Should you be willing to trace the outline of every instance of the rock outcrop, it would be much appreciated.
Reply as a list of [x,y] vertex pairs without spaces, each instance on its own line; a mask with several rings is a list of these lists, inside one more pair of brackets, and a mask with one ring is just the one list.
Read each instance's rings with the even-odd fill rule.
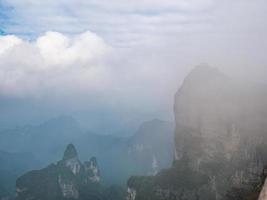
[[136,191],[135,200],[149,200],[148,196],[154,196],[151,199],[167,200],[174,199],[206,200],[239,199],[231,196],[237,192],[244,191],[248,194],[254,190],[254,186],[260,182],[260,175],[264,166],[267,162],[267,153],[266,148],[267,138],[267,93],[266,88],[256,85],[238,82],[226,76],[217,70],[208,66],[198,66],[186,78],[183,84],[175,96],[174,111],[176,127],[175,134],[175,149],[173,165],[171,169],[164,170],[153,177],[133,177],[128,181],[129,191]]
[[97,163],[97,161],[95,157],[92,157],[89,162],[85,162],[84,165],[86,176],[87,178],[88,176],[88,180],[86,181],[91,182],[89,181],[94,182],[99,182],[100,180],[100,174],[99,169]]
[[[40,170],[31,171],[17,179],[16,188],[17,196],[19,200],[26,200],[30,199],[35,200],[41,200],[76,199],[78,200],[83,198],[87,192],[92,190],[92,188],[97,188],[92,192],[97,193],[100,188],[99,186],[100,178],[99,170],[97,164],[96,158],[94,157],[90,159],[90,161],[83,164],[79,160],[77,152],[73,144],[69,144],[66,149],[64,153],[63,159],[56,163],[57,164],[52,164],[45,168]],[[86,194],[87,198],[91,195],[94,196],[94,194]]]
[[175,99],[174,111],[176,123],[176,127],[175,144],[176,142],[175,161],[179,160],[185,156],[189,156],[189,167],[193,170],[203,172],[209,176],[210,181],[216,194],[216,199],[221,199],[227,191],[233,187],[244,187],[255,182],[259,181],[259,176],[266,162],[266,158],[267,152],[263,149],[267,142],[267,94],[263,87],[255,85],[242,83],[233,80],[223,74],[217,70],[208,66],[199,66],[193,70],[185,80],[182,86],[176,94]]
[[173,157],[174,140],[173,142],[174,134],[174,124],[169,122],[156,119],[149,121],[145,122],[141,125],[136,134],[129,139],[127,146],[127,157],[131,159],[132,162],[130,167],[136,169],[132,171],[132,174],[151,175],[155,175],[161,169],[171,166]]

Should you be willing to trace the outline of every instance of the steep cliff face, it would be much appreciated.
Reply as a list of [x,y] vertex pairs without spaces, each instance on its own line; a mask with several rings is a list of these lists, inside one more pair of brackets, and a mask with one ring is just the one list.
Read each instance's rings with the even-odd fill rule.
[[[137,200],[148,199],[148,195],[152,194],[154,199],[166,200],[173,199],[188,199],[192,200],[207,199],[217,200],[224,199],[236,199],[236,192],[245,191],[249,195],[256,185],[260,183],[260,175],[267,162],[267,153],[266,148],[267,138],[267,92],[264,87],[251,84],[240,83],[226,76],[217,70],[208,66],[198,66],[186,78],[183,84],[175,96],[174,111],[176,127],[175,132],[175,149],[173,165],[171,169],[164,170],[153,177],[133,177],[128,181],[129,191],[129,198]],[[148,188],[143,191],[142,187]],[[136,195],[131,195],[134,191]]]
[[84,165],[86,176],[87,177],[88,177],[87,183],[88,182],[99,182],[100,180],[100,174],[99,169],[97,163],[97,161],[95,157],[92,157],[89,162],[85,162]]
[[[259,86],[246,84],[237,82],[227,77],[215,69],[207,66],[199,66],[193,70],[185,80],[182,86],[176,94],[175,99],[174,111],[176,124],[176,159],[179,159],[185,151],[195,157],[194,152],[199,151],[204,155],[213,154],[218,151],[226,154],[228,159],[231,159],[235,152],[240,150],[241,145],[245,142],[249,142],[253,147],[263,142],[262,138],[266,138],[267,118],[267,94],[265,89]],[[201,142],[193,148],[192,142],[197,142]]]
[[171,166],[173,157],[174,140],[173,142],[174,134],[174,124],[169,122],[156,119],[150,121],[144,122],[140,127],[135,135],[130,138],[127,145],[127,156],[131,159],[132,163],[136,170],[132,170],[133,175],[134,174],[151,175],[155,175],[161,169]]
[[100,188],[98,184],[100,180],[99,170],[97,165],[96,158],[92,158],[89,162],[81,163],[74,145],[69,144],[66,149],[62,160],[43,169],[29,172],[17,179],[16,188],[18,199],[22,200],[26,199],[39,200],[68,199],[82,199],[86,192],[87,193],[88,189],[96,188],[97,189],[90,194],[86,194],[87,197],[91,195],[94,196],[94,193],[97,193]]
[[209,177],[203,173],[194,171],[188,167],[188,161],[185,157],[176,163],[172,168],[160,171],[156,176],[135,176],[130,178],[127,183],[128,187],[128,200],[182,200],[186,199],[193,200],[195,199],[200,200],[215,200],[215,194],[212,189],[212,187],[209,183]]
[[219,199],[230,187],[240,187],[254,181],[255,174],[260,174],[266,162],[266,152],[263,147],[266,145],[267,127],[267,94],[265,90],[259,86],[251,85],[237,82],[227,77],[215,69],[207,66],[199,66],[193,70],[185,80],[182,86],[176,94],[174,109],[176,124],[175,147],[175,159],[179,160],[185,155],[189,157],[189,165],[193,170],[205,172],[210,178]]

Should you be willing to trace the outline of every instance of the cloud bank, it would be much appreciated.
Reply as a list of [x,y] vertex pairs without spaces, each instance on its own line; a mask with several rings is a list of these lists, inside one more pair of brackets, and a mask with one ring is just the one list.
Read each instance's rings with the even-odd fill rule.
[[0,36],[0,80],[1,84],[0,89],[1,94],[8,95],[39,95],[45,92],[49,92],[54,93],[73,90],[72,92],[78,91],[83,92],[90,90],[95,89],[104,85],[107,78],[106,71],[104,70],[104,63],[105,57],[112,48],[105,43],[103,39],[91,32],[88,31],[73,37],[70,37],[57,32],[48,32],[31,42],[21,39],[15,36]]
[[267,59],[266,55],[267,47],[267,26],[266,22],[267,14],[267,0],[238,0],[234,1],[226,0],[221,1],[215,0],[113,0],[79,0],[75,1],[63,0],[1,0],[0,5],[0,36],[0,69],[0,95],[37,99],[57,99],[59,103],[70,101],[68,108],[73,108],[77,105],[81,105],[81,109],[85,109],[93,105],[97,107],[108,107],[115,112],[127,112],[131,119],[134,112],[144,116],[149,113],[155,117],[164,114],[172,117],[173,96],[186,75],[195,65],[204,62],[216,67],[231,75],[236,75],[263,82],[267,82]]

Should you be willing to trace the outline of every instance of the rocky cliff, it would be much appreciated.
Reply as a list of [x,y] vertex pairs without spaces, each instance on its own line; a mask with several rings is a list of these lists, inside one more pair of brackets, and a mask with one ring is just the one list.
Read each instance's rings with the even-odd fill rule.
[[94,199],[94,196],[98,196],[97,195],[101,189],[99,184],[100,180],[100,176],[99,171],[97,164],[96,158],[91,158],[89,162],[81,163],[74,145],[69,144],[66,149],[64,153],[63,159],[59,161],[55,164],[52,164],[45,168],[40,170],[31,171],[18,178],[16,184],[16,188],[17,196],[19,200],[27,200],[25,199],[39,200],[78,199],[88,199]]
[[203,172],[208,175],[217,199],[221,199],[227,191],[233,187],[245,187],[250,184],[257,181],[257,174],[260,174],[266,163],[266,150],[264,150],[267,140],[267,94],[263,87],[256,85],[238,82],[226,76],[217,70],[208,66],[199,66],[193,70],[185,80],[182,86],[176,94],[175,99],[174,111],[176,123],[175,146],[175,160],[177,161],[184,157],[185,155],[189,157],[189,167],[193,170]]
[[[254,186],[260,183],[260,175],[266,163],[267,152],[265,147],[267,142],[267,93],[262,86],[251,84],[238,82],[226,76],[217,70],[208,66],[199,66],[194,69],[186,78],[175,96],[174,111],[176,127],[175,134],[175,157],[172,168],[161,172],[153,177],[133,177],[128,181],[129,191],[129,199],[149,199],[147,196],[149,191],[155,196],[151,199],[159,199],[163,200],[176,199],[205,200],[210,199],[215,200],[226,199],[234,193],[232,188],[249,193],[254,190]],[[146,185],[147,190],[142,189]]]
[[127,157],[132,161],[131,165],[133,165],[131,173],[134,174],[150,175],[154,175],[160,170],[167,167],[171,166],[173,157],[173,153],[174,143],[173,139],[174,135],[174,124],[169,122],[156,119],[153,120],[149,121],[143,123],[138,130],[137,133],[130,138],[127,143]]

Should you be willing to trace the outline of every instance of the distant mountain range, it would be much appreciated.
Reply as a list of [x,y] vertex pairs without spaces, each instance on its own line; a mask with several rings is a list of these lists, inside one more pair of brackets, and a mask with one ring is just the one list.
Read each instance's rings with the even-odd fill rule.
[[[97,157],[100,164],[100,168],[104,183],[109,184],[113,183],[123,185],[131,175],[143,175],[154,174],[163,168],[170,166],[173,159],[174,139],[174,127],[172,123],[156,119],[143,123],[138,130],[135,135],[126,138],[109,135],[98,135],[82,129],[77,121],[71,117],[65,116],[53,119],[36,126],[25,126],[0,132],[0,150],[8,152],[30,152],[39,162],[38,166],[41,167],[54,162],[61,156],[62,152],[67,144],[72,143],[78,146],[80,158],[86,160],[93,156]],[[35,169],[30,164],[28,169]],[[28,159],[25,159],[25,162],[30,163]],[[25,158],[22,155],[21,159]]]

